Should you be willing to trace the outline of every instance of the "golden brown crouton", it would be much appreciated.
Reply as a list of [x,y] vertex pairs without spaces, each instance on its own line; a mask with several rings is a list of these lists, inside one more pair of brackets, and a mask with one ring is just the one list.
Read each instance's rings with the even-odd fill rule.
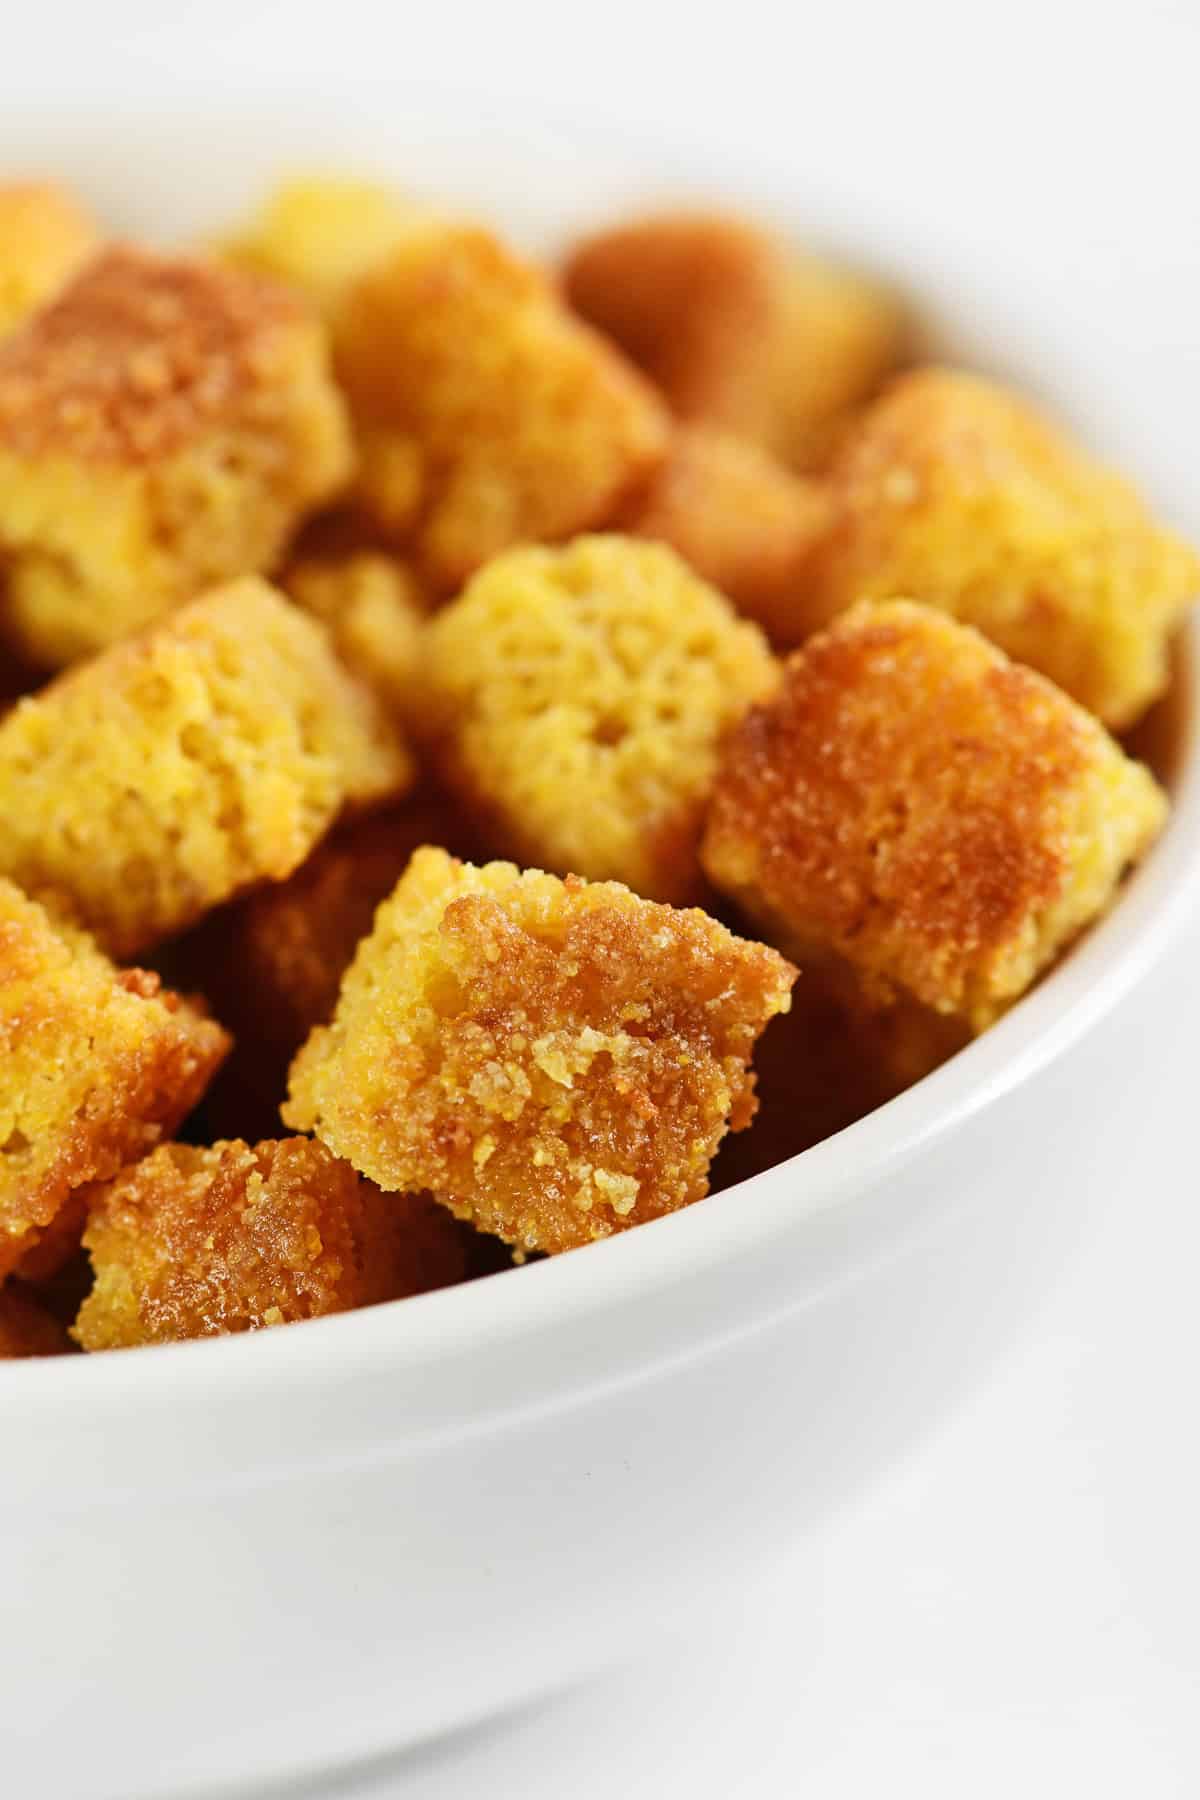
[[617,883],[589,884],[495,862],[477,869],[427,847],[418,851],[347,972],[332,1026],[315,1030],[293,1066],[285,1122],[315,1131],[331,1148],[388,1188],[428,1188],[458,1215],[528,1250],[560,1251],[638,1224],[703,1197],[711,1158],[725,1132],[748,1124],[754,1105],[749,1064],[755,1039],[769,1018],[787,1008],[794,971],[773,950],[738,939],[700,911],[679,912],[638,898]]
[[555,549],[533,547],[497,557],[432,624],[429,635],[429,676],[436,714],[430,724],[447,778],[488,821],[489,838],[522,862],[595,879],[617,878],[646,896],[678,903],[703,896],[696,846],[722,734],[777,679],[777,666],[756,626],[742,620],[667,547],[615,536],[595,536]]
[[810,628],[801,588],[809,557],[828,524],[828,500],[823,486],[792,474],[752,443],[704,425],[682,426],[674,436],[671,454],[629,518],[628,529],[637,535],[669,544],[703,577],[759,624],[778,647],[789,648],[802,641]]
[[796,953],[840,953],[884,993],[898,989],[940,1012],[959,1014],[981,1029],[1018,996],[1068,942],[1110,904],[1123,871],[1145,853],[1166,818],[1166,799],[1148,771],[1129,760],[1090,715],[1038,675],[1012,663],[977,633],[928,608],[897,602],[855,607],[788,660],[781,692],[748,714],[726,747],[707,823],[702,859],[711,878]]
[[7,881],[0,881],[0,1274],[24,1259],[79,1186],[108,1176],[152,1147],[192,1109],[229,1047],[226,1032],[144,970],[117,970],[82,932],[59,926]]
[[29,659],[54,668],[104,646],[221,579],[271,566],[304,513],[331,495],[351,474],[351,451],[343,406],[330,375],[324,330],[300,298],[271,283],[215,266],[113,248],[92,261],[55,301],[0,343],[0,625]]
[[0,1293],[0,1360],[57,1355],[69,1352],[72,1348],[64,1327],[29,1294],[9,1286]]
[[402,790],[412,776],[409,761],[373,698],[338,662],[323,630],[258,578],[245,578],[198,599],[138,637],[124,641],[22,701],[0,723],[0,871],[38,895],[53,894],[116,955],[130,955],[189,925],[210,908],[260,879],[282,879],[298,866],[347,802],[377,801]]
[[258,1329],[399,1298],[458,1281],[464,1273],[463,1243],[447,1214],[424,1196],[385,1194],[309,1139],[295,1138],[249,1145],[241,1141],[220,1142],[208,1148],[168,1143],[111,1182],[88,1191],[89,1222],[83,1239],[95,1269],[95,1286],[80,1310],[73,1334],[85,1350],[97,1351]]
[[421,643],[427,608],[422,590],[412,569],[398,558],[375,551],[359,551],[352,554],[305,558],[289,566],[280,582],[295,602],[327,626],[341,659],[374,690],[389,713],[400,719],[413,717],[420,683]]
[[1200,589],[1200,558],[1179,539],[1157,527],[1135,492],[1061,436],[1022,400],[989,382],[956,370],[925,369],[900,378],[847,435],[830,474],[832,527],[812,562],[805,590],[812,627],[856,601],[909,594],[975,626],[1011,655],[1040,670],[1114,729],[1129,725],[1166,685],[1168,636]]
[[800,254],[780,239],[742,219],[701,213],[652,216],[601,233],[575,248],[565,267],[566,294],[579,315],[610,336],[661,389],[679,417],[709,422],[751,440],[792,468],[804,471],[820,466],[848,412],[868,397],[899,359],[902,331],[897,307],[881,290],[854,274]]
[[97,249],[100,239],[95,223],[73,196],[51,183],[0,183],[0,337],[7,333],[35,309],[48,301]]
[[348,289],[332,324],[338,373],[350,399],[363,464],[356,495],[367,516],[411,550],[423,575],[439,590],[454,590],[494,554],[520,542],[561,539],[612,519],[623,502],[652,474],[668,448],[666,412],[648,385],[614,350],[567,311],[546,279],[484,231],[434,220]]

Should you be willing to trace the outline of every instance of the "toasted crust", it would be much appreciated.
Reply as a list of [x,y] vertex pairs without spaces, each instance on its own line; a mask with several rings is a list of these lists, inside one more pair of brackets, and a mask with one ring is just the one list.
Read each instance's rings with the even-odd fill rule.
[[81,932],[59,926],[7,881],[0,881],[0,1257],[12,1267],[35,1246],[33,1234],[50,1225],[80,1185],[109,1175],[150,1148],[194,1107],[230,1045],[226,1032],[144,970],[117,970]]
[[828,526],[829,508],[825,487],[792,474],[753,443],[706,425],[683,426],[674,435],[671,453],[627,523],[631,533],[671,545],[689,565],[764,629],[774,645],[792,648],[808,634],[809,624],[801,592],[809,558]]
[[438,590],[454,590],[492,556],[518,542],[560,539],[611,519],[628,496],[652,474],[668,448],[666,412],[648,385],[609,345],[568,313],[543,275],[515,258],[484,230],[442,223],[414,233],[389,258],[350,287],[332,321],[337,365],[358,428],[363,467],[358,489],[361,504],[378,525],[410,546],[424,577]]
[[202,263],[113,248],[93,260],[56,300],[0,344],[0,584],[5,596],[0,621],[16,647],[32,661],[53,668],[102,647],[222,579],[271,566],[307,510],[330,498],[351,474],[351,450],[344,407],[331,378],[324,330],[299,297],[269,282]]
[[81,1308],[72,1334],[85,1350],[96,1351],[258,1329],[398,1298],[460,1280],[465,1269],[462,1242],[447,1215],[422,1196],[384,1194],[308,1138],[248,1144],[234,1140],[203,1148],[171,1143],[86,1196],[90,1219],[83,1239],[95,1269],[95,1286]]
[[0,337],[9,332],[27,316],[50,299],[96,250],[100,240],[95,222],[74,197],[54,183],[0,183]]
[[769,1018],[787,1008],[794,971],[774,951],[740,940],[700,911],[678,912],[640,899],[615,883],[590,885],[496,862],[477,870],[433,848],[419,850],[347,972],[333,1024],[314,1032],[293,1066],[285,1122],[314,1130],[332,1148],[388,1187],[427,1187],[452,1210],[524,1249],[559,1251],[622,1230],[703,1197],[710,1160],[726,1130],[747,1125],[755,1107],[749,1065],[755,1038]]
[[1166,686],[1168,635],[1200,591],[1200,560],[1190,546],[1157,526],[1132,488],[1092,461],[1014,394],[970,374],[936,367],[902,376],[847,435],[830,471],[831,528],[812,560],[803,593],[810,628],[860,599],[884,599],[905,592],[979,628],[1009,654],[1042,671],[1114,729],[1128,726]]
[[447,778],[488,821],[490,839],[526,863],[596,879],[619,879],[646,896],[678,903],[703,897],[696,843],[722,734],[777,679],[776,665],[761,634],[665,547],[616,536],[578,539],[563,549],[529,548],[498,557],[433,623],[427,642],[433,709],[429,725]]
[[322,629],[263,582],[251,577],[203,596],[142,636],[119,644],[16,706],[0,724],[0,869],[34,893],[54,893],[115,955],[130,955],[189,925],[209,909],[260,879],[282,879],[296,868],[347,803],[375,802],[404,790],[412,775],[407,755],[372,697],[337,661]]
[[854,608],[789,660],[779,695],[749,713],[726,747],[706,829],[702,860],[712,880],[792,947],[841,954],[885,992],[898,988],[938,1011],[961,1014],[979,1029],[1021,993],[1071,938],[1109,904],[1123,871],[1143,855],[1164,822],[1167,801],[1147,770],[1127,759],[1094,719],[1038,675],[1010,662],[978,634],[927,608],[895,602]]
[[895,303],[867,281],[797,253],[747,220],[707,213],[678,213],[643,218],[598,234],[575,248],[563,273],[568,300],[581,316],[611,337],[656,382],[680,417],[707,421],[753,441],[794,469],[818,467],[850,410],[867,398],[898,359],[903,337]]
[[32,1297],[10,1286],[0,1293],[0,1360],[57,1355],[69,1352],[72,1348],[64,1327]]

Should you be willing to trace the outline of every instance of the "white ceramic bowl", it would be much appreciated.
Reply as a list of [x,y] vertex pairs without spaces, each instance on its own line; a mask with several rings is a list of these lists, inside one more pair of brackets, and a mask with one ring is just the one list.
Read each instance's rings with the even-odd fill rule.
[[[122,1356],[15,1366],[0,1378],[5,1629],[0,1635],[0,1707],[6,1792],[129,1800],[245,1787],[412,1744],[569,1681],[624,1651],[663,1613],[818,1529],[962,1392],[1020,1319],[1053,1263],[1062,1210],[1080,1205],[1070,1177],[1071,1089],[1046,1069],[1140,978],[1195,898],[1200,850],[1200,767],[1188,738],[1169,832],[1110,919],[997,1028],[924,1083],[831,1141],[719,1198],[587,1251],[452,1291],[279,1332]],[[866,170],[852,229],[834,204],[797,193],[788,171],[680,170],[667,155],[524,120],[480,144],[446,113],[355,88],[351,102],[297,89],[282,103],[215,99],[182,81],[174,104],[124,105],[120,118],[5,96],[0,163],[60,170],[127,228],[173,238],[226,221],[279,167],[351,162],[481,207],[533,244],[628,204],[703,192],[757,197],[769,212],[872,257],[949,312],[962,348],[1052,397],[1077,418],[1103,347],[1072,321],[1007,306],[995,266],[960,250],[934,195],[892,195]],[[1120,419],[1108,369],[1106,420]]]

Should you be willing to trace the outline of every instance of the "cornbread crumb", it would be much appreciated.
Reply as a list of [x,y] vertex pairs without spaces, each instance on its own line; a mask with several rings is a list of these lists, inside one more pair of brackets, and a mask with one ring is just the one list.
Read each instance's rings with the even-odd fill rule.
[[54,923],[43,909],[5,880],[0,885],[0,1267],[21,1261],[81,1184],[110,1176],[170,1132],[197,1102],[230,1045],[225,1031],[142,969],[117,970],[83,933]]
[[854,607],[789,659],[779,694],[748,714],[725,748],[701,852],[709,877],[793,952],[839,953],[885,996],[897,989],[940,1012],[959,1014],[980,1030],[1018,996],[1067,943],[1110,904],[1123,871],[1144,856],[1166,817],[1166,799],[1148,771],[1128,759],[1097,722],[1043,678],[1011,662],[977,633],[928,608],[900,602]]
[[10,1286],[0,1292],[0,1360],[59,1355],[69,1352],[72,1347],[63,1326],[31,1296]]
[[1168,636],[1200,591],[1200,557],[1180,539],[1157,527],[1134,491],[1053,429],[1026,402],[987,381],[962,372],[932,367],[901,377],[846,436],[830,472],[831,530],[814,556],[804,591],[813,627],[855,601],[910,594],[981,630],[1008,653],[1043,672],[1115,730],[1130,725],[1166,685]]
[[57,292],[95,252],[101,240],[95,222],[71,194],[52,183],[0,183],[0,337],[7,333]]
[[353,466],[344,406],[330,376],[325,332],[301,299],[282,287],[214,265],[112,247],[93,259],[56,299],[0,343],[0,585],[5,595],[0,621],[17,648],[34,662],[53,668],[103,647],[217,581],[271,566],[304,514],[346,484]]
[[408,757],[370,694],[338,662],[322,629],[258,578],[246,578],[204,595],[142,635],[117,645],[22,701],[0,723],[0,870],[37,895],[53,895],[115,955],[130,956],[192,923],[207,910],[260,879],[282,879],[298,866],[346,803],[378,801],[403,790],[412,776]]
[[366,181],[334,177],[314,176],[289,179],[271,193],[255,217],[220,247],[223,259],[241,268],[279,279],[303,291],[328,314],[355,280],[387,257],[414,229],[420,229],[429,217],[428,211],[403,199],[388,187]]
[[416,697],[420,686],[422,637],[427,609],[420,585],[412,569],[393,555],[364,551],[349,555],[307,558],[290,566],[280,580],[293,601],[327,625],[340,658],[373,689],[392,716],[411,719],[418,710]]
[[434,714],[429,724],[446,777],[487,820],[495,843],[526,863],[596,879],[619,879],[643,895],[677,903],[703,896],[696,847],[720,738],[750,703],[772,689],[778,670],[761,634],[666,547],[615,536],[593,536],[559,549],[534,547],[510,552],[489,564],[430,626],[427,662]]
[[88,1190],[89,1222],[83,1239],[95,1269],[95,1285],[80,1310],[73,1334],[84,1350],[97,1351],[258,1329],[399,1298],[459,1280],[465,1267],[461,1240],[447,1214],[425,1197],[383,1193],[309,1139],[295,1138],[249,1145],[241,1141],[220,1142],[208,1148],[168,1143],[109,1183]]
[[337,371],[350,400],[362,462],[357,501],[380,528],[397,536],[435,590],[453,591],[491,557],[512,545],[533,540],[558,540],[609,520],[655,469],[667,450],[666,412],[648,384],[611,347],[567,311],[542,273],[516,259],[486,231],[444,223],[413,232],[391,256],[348,287],[332,321]]
[[828,500],[823,486],[793,474],[751,442],[705,425],[682,426],[674,436],[671,453],[628,521],[632,533],[669,544],[702,576],[762,627],[774,644],[787,649],[802,641],[809,628],[801,591],[807,562],[828,523]]
[[750,1060],[755,1039],[769,1018],[788,1008],[794,971],[774,950],[740,940],[700,911],[676,912],[609,883],[591,885],[497,862],[476,869],[430,847],[419,849],[346,974],[332,1026],[315,1030],[293,1065],[285,1123],[314,1130],[333,1150],[387,1188],[429,1189],[454,1212],[526,1250],[563,1251],[668,1212],[704,1196],[709,1162],[726,1131],[748,1125],[754,1106]]
[[703,213],[650,216],[600,233],[575,248],[564,270],[568,301],[582,317],[607,335],[658,385],[679,417],[712,423],[756,443],[786,465],[804,472],[820,466],[849,413],[872,394],[900,357],[903,333],[898,307],[882,290],[852,273],[804,255],[744,219]]

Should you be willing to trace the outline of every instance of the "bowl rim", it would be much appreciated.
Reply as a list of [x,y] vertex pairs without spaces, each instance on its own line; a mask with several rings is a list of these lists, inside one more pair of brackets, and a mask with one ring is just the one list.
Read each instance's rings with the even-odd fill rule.
[[[120,1413],[152,1396],[206,1402],[227,1382],[298,1389],[334,1372],[341,1381],[373,1363],[433,1366],[448,1349],[481,1355],[516,1334],[540,1333],[665,1292],[827,1214],[854,1194],[880,1186],[915,1158],[1056,1060],[1118,1003],[1165,953],[1200,895],[1200,625],[1185,625],[1176,676],[1184,703],[1168,827],[1113,909],[1056,967],[999,1022],[929,1076],[835,1136],[705,1201],[565,1256],[399,1301],[306,1322],[298,1327],[142,1348],[137,1355],[29,1359],[0,1379],[0,1417],[45,1428],[95,1404]],[[700,158],[688,144],[654,151],[668,182],[682,173],[694,192]],[[793,1303],[800,1306],[816,1292],[805,1268],[797,1266]],[[603,142],[604,129],[587,125],[582,136]],[[974,256],[960,275],[985,275]],[[753,163],[735,172],[746,191]],[[797,186],[782,187],[784,216]],[[769,166],[755,171],[766,191],[772,174]],[[730,182],[713,181],[717,197],[730,190]],[[1053,321],[1039,341],[1053,342]]]

